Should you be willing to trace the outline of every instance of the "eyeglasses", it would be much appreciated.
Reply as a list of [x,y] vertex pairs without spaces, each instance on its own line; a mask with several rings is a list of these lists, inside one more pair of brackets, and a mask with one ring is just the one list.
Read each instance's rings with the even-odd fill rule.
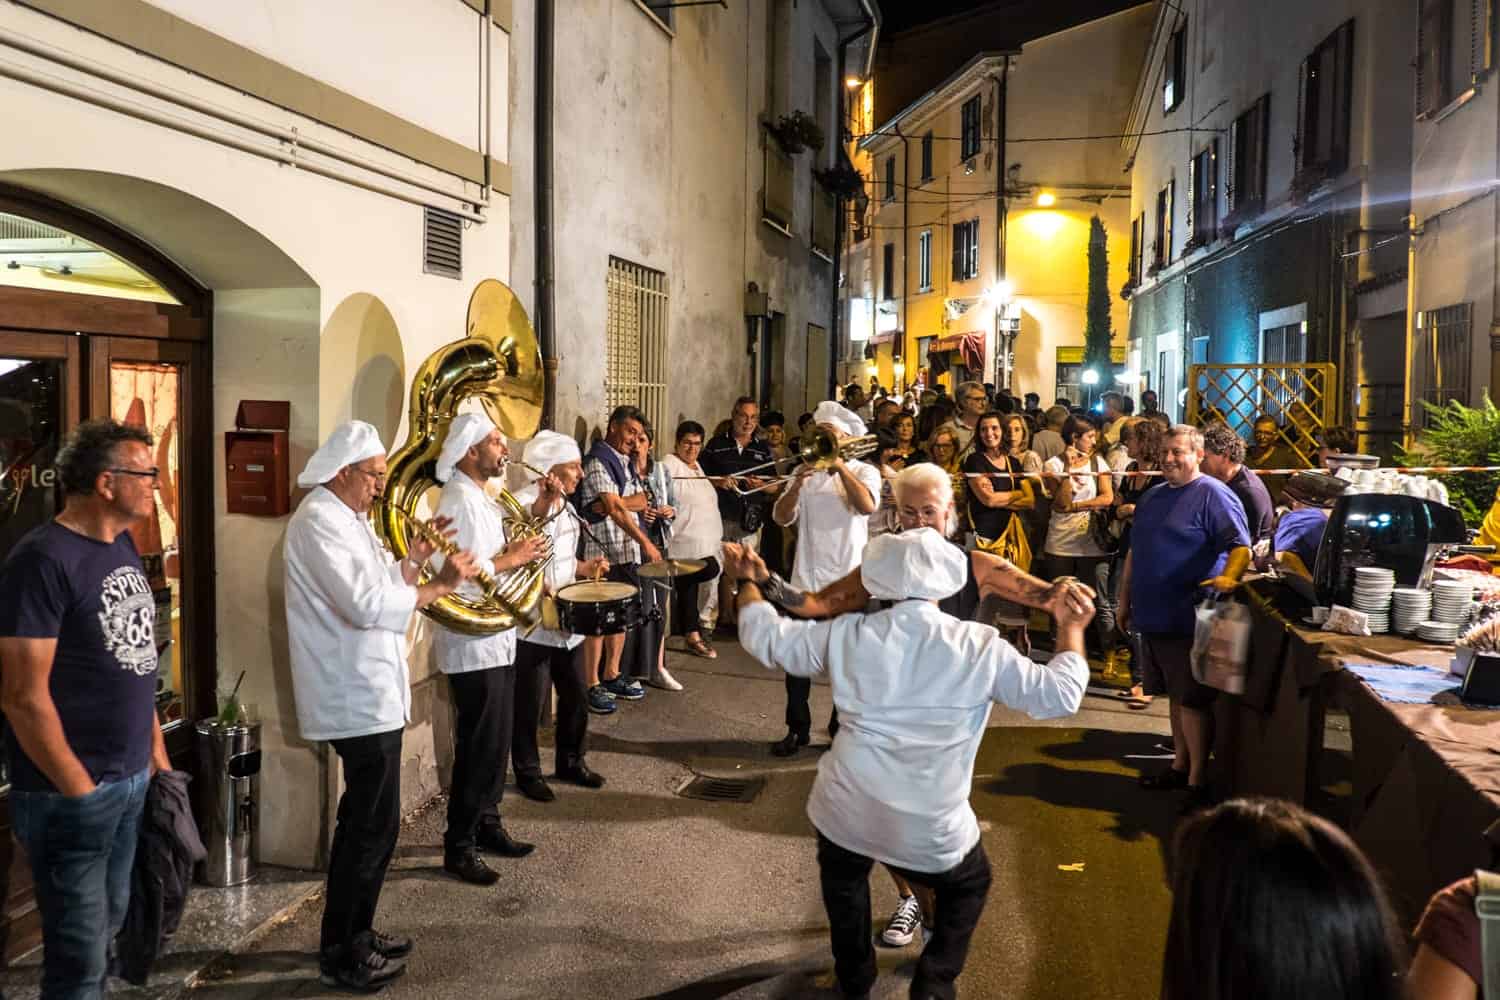
[[379,472],[374,472],[354,466],[352,470],[368,477],[376,482],[384,481],[387,477],[387,472],[383,471]]
[[132,469],[116,467],[112,467],[105,470],[112,473],[127,475],[155,480],[159,478],[159,469],[155,467],[143,470]]

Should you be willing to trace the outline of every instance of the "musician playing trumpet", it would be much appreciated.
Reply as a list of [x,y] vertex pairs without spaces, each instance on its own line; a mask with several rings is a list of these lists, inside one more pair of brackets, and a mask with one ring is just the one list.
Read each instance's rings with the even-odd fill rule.
[[[509,858],[528,855],[535,845],[513,839],[504,829],[499,812],[513,732],[516,679],[516,631],[513,627],[490,635],[473,636],[438,627],[432,643],[437,666],[448,677],[456,716],[454,726],[455,751],[444,841],[444,870],[464,881],[488,886],[500,876],[479,857],[479,849]],[[498,578],[544,556],[547,542],[543,534],[508,540],[500,506],[486,494],[485,483],[501,473],[509,454],[503,436],[486,415],[467,412],[452,420],[434,475],[444,484],[437,506],[438,516],[449,518],[458,547],[476,554],[482,566]],[[457,591],[461,597],[479,598],[479,587],[469,583]],[[538,499],[532,513],[544,513],[547,505]]]

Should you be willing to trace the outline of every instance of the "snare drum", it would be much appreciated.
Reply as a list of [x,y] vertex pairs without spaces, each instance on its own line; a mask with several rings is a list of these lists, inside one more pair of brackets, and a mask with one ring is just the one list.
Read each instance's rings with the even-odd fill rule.
[[642,618],[639,590],[632,584],[616,581],[603,580],[577,582],[561,588],[555,598],[560,631],[577,635],[598,636],[622,633],[641,624]]

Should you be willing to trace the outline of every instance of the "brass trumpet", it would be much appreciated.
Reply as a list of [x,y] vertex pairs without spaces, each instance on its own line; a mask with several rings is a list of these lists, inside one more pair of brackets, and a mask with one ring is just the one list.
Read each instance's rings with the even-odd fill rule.
[[802,462],[817,469],[826,469],[839,459],[847,460],[862,458],[871,454],[878,448],[878,438],[872,434],[848,439],[840,443],[833,433],[822,427],[815,427],[799,439],[797,453]]

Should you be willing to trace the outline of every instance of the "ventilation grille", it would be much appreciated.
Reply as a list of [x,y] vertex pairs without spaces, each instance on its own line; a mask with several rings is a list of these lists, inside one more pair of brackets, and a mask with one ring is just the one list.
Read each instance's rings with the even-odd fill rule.
[[695,776],[678,788],[676,794],[680,797],[716,802],[750,803],[756,798],[765,785],[765,778],[761,777],[747,779]]
[[462,277],[462,218],[456,214],[428,207],[424,209],[423,253],[423,272],[458,279]]
[[69,234],[64,231],[48,225],[15,215],[0,213],[0,240],[25,239],[66,239]]

